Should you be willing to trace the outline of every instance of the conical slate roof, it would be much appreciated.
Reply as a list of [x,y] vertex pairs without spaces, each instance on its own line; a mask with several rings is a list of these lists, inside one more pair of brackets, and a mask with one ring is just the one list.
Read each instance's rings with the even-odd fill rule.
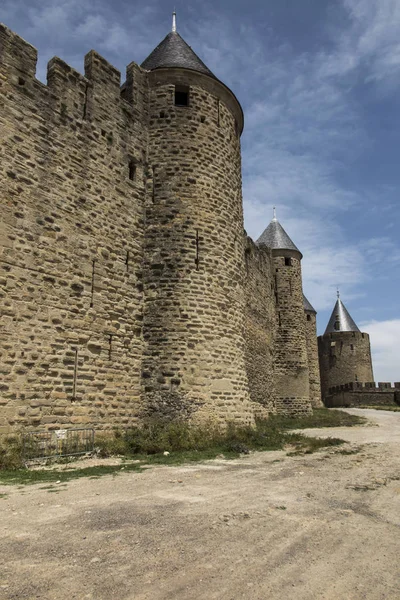
[[191,48],[176,31],[171,31],[164,39],[152,52],[141,65],[144,69],[151,71],[161,68],[182,68],[189,69],[200,72],[215,78],[213,74],[195,53]]
[[315,310],[303,293],[303,296],[304,310],[308,312],[312,312],[316,314],[317,314]]
[[257,245],[264,244],[273,249],[288,250],[294,250],[300,253],[299,249],[295,245],[290,238],[277,219],[274,217],[273,219],[257,241]]
[[360,331],[341,300],[338,298],[334,308],[327,327],[324,334],[330,333],[351,331],[356,332],[360,332]]

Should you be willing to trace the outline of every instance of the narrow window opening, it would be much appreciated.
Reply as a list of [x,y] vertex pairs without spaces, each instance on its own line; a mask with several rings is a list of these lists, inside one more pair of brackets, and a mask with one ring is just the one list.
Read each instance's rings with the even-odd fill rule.
[[19,77],[18,80],[18,85],[23,86],[25,85],[25,80],[21,77]]
[[355,381],[358,382],[358,377],[359,376],[355,375]]
[[351,351],[354,351],[354,346],[352,343],[350,346]]
[[196,270],[199,270],[199,231],[200,230],[196,229],[196,259],[195,257]]
[[201,123],[205,123],[206,119],[206,117],[204,116],[202,116],[200,117]]
[[155,181],[156,173],[156,169],[153,165],[152,170],[152,198],[153,204],[155,201]]
[[136,164],[134,160],[130,160],[129,165],[129,178],[132,182],[133,181],[135,180],[136,172]]
[[285,266],[292,266],[292,259],[288,257],[285,257]]
[[76,389],[78,370],[78,348],[76,348],[75,351],[74,367],[73,384],[72,396],[72,400],[76,400]]
[[336,319],[334,325],[334,329],[337,331],[341,330],[340,329],[340,324],[339,315],[336,315]]
[[189,106],[189,87],[183,86],[175,86],[175,104],[176,106],[185,107]]
[[93,308],[94,304],[94,298],[95,278],[95,272],[96,262],[95,258],[92,262],[92,272],[91,291],[91,296],[90,307]]
[[125,259],[126,270],[128,273],[129,269],[129,263],[130,255],[130,251],[128,250],[126,254],[126,261]]
[[104,137],[106,136],[106,131],[105,130],[101,130],[101,134],[103,138]]
[[160,118],[165,118],[165,113],[166,112],[162,111],[160,113]]
[[111,333],[109,336],[109,359],[111,362],[112,358],[112,348],[113,336]]
[[278,312],[278,316],[279,326],[280,328],[282,324],[281,319],[281,314],[282,313]]
[[307,321],[311,321],[311,316],[309,315],[307,315]]

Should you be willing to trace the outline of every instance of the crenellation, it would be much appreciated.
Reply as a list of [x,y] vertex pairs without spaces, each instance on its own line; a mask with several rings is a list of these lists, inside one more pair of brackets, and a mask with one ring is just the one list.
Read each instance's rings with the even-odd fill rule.
[[36,49],[22,38],[8,28],[4,24],[0,23],[0,72],[4,75],[8,75],[14,85],[24,86],[29,79],[34,79],[36,74],[36,69],[38,54]]

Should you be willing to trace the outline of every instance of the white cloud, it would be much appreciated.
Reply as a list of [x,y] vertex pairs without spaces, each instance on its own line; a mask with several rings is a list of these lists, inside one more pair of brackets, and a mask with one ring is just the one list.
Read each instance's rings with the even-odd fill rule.
[[395,320],[365,322],[361,324],[361,330],[369,333],[371,343],[374,373],[375,381],[388,381],[392,382],[396,381],[400,381],[400,359],[399,350],[400,328],[400,319],[393,319]]

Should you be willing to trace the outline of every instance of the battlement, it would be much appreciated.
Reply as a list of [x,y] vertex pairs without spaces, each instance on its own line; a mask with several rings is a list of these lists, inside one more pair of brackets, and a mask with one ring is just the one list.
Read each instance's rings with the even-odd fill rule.
[[110,122],[122,108],[126,116],[136,118],[146,110],[143,95],[147,74],[140,66],[133,62],[127,66],[125,83],[121,88],[121,72],[93,49],[84,56],[84,75],[69,65],[59,57],[53,57],[47,64],[47,85],[36,79],[36,71],[38,55],[37,49],[0,22],[0,85],[9,84],[21,93],[21,96],[32,100],[47,101],[54,111],[62,112],[67,121],[76,118],[94,121],[107,117]]
[[393,392],[396,390],[400,390],[400,382],[394,382],[394,385],[390,382],[350,382],[345,384],[336,386],[330,387],[328,391],[329,395],[344,391],[361,392],[367,391],[370,392]]

